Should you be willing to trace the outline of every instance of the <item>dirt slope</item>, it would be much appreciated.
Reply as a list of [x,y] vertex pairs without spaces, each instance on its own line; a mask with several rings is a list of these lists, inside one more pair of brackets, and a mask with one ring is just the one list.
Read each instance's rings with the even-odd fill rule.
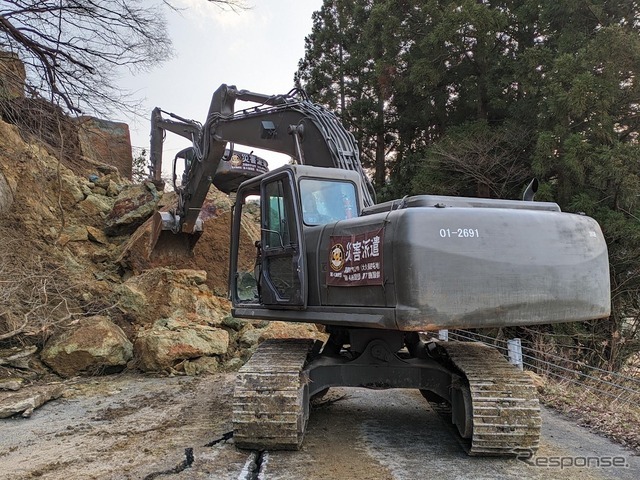
[[[213,188],[204,207],[205,231],[191,258],[179,256],[150,259],[148,248],[149,221],[131,235],[110,226],[115,212],[129,205],[130,201],[120,202],[121,196],[133,188],[130,181],[122,177],[115,168],[77,157],[71,162],[62,162],[50,152],[55,150],[21,134],[17,128],[0,120],[0,286],[0,365],[0,378],[25,378],[32,382],[49,372],[35,354],[28,369],[16,369],[2,358],[27,345],[34,345],[40,350],[52,339],[77,325],[82,319],[95,315],[107,315],[134,343],[139,332],[161,318],[150,318],[149,312],[164,313],[165,318],[182,305],[170,295],[149,297],[149,301],[130,306],[121,286],[133,276],[162,267],[204,272],[206,287],[193,283],[166,286],[167,292],[178,291],[195,298],[209,295],[212,299],[205,302],[209,317],[192,315],[185,320],[207,325],[215,318],[214,327],[221,328],[219,319],[229,315],[229,305],[226,299],[229,254],[230,200]],[[243,233],[240,254],[243,262],[252,265],[255,257],[254,239]],[[176,199],[168,194],[163,204],[168,209]],[[228,328],[231,339],[235,340],[235,332]],[[195,273],[175,278],[194,277]],[[149,216],[154,208],[144,210]],[[143,295],[136,289],[132,294]],[[188,305],[182,316],[189,313]]]

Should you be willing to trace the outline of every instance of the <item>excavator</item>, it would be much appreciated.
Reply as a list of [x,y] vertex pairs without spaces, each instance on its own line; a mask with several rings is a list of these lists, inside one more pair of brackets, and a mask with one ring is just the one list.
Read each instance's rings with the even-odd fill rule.
[[[507,200],[418,195],[376,204],[373,188],[360,162],[357,142],[333,113],[312,102],[301,89],[282,95],[263,95],[222,84],[214,93],[204,125],[155,108],[152,115],[151,174],[159,181],[162,167],[162,140],[166,130],[190,139],[194,145],[180,154],[186,165],[181,184],[176,186],[179,202],[172,211],[155,213],[153,249],[174,248],[179,244],[188,253],[203,230],[198,215],[211,184],[235,197],[230,238],[229,293],[235,318],[323,324],[329,337],[326,342],[295,338],[264,341],[238,373],[233,402],[234,442],[239,449],[300,449],[306,428],[312,398],[322,396],[330,387],[415,388],[443,415],[469,455],[531,455],[538,449],[541,423],[539,402],[531,378],[507,361],[496,349],[471,342],[427,341],[424,332],[458,328],[476,329],[601,319],[610,315],[610,289],[607,247],[598,223],[587,215],[562,212],[556,203],[533,201],[536,181],[529,185],[522,200]],[[244,221],[256,222],[256,211],[260,222],[255,237],[256,259],[250,267],[238,257]],[[287,154],[292,163],[268,172],[264,159],[234,150],[236,144]],[[249,102],[250,107],[235,111],[235,101]]]

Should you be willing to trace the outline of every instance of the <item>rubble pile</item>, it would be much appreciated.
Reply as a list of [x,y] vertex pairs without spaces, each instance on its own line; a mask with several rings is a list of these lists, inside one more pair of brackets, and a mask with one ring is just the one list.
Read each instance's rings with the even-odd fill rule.
[[[159,191],[153,183],[134,184],[114,166],[82,157],[62,163],[52,149],[23,134],[18,127],[0,120],[0,291],[0,390],[14,390],[48,376],[54,378],[115,373],[125,369],[187,375],[196,375],[239,368],[261,340],[294,335],[324,338],[315,326],[243,321],[230,316],[230,304],[226,298],[229,245],[230,202],[225,195],[211,191],[204,207],[205,232],[198,243],[192,258],[150,258],[148,247],[152,213],[159,208],[170,208],[173,194]],[[251,264],[255,257],[255,249],[248,233],[239,246],[245,263]]]

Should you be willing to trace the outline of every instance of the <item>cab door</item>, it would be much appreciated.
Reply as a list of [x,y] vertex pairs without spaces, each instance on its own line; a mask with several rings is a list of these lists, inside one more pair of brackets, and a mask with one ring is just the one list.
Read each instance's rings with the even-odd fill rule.
[[281,308],[304,309],[307,305],[307,291],[304,240],[301,217],[297,200],[297,188],[292,173],[284,170],[280,175],[262,180],[261,188],[261,271],[259,280],[261,303],[267,306]]

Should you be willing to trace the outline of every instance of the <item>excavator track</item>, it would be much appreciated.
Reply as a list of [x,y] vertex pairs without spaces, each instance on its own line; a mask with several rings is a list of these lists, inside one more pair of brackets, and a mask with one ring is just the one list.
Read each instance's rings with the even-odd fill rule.
[[245,449],[270,450],[298,450],[302,442],[309,414],[309,400],[307,383],[302,372],[313,349],[315,341],[307,339],[274,339],[263,342],[249,360],[239,371],[234,393],[233,412],[234,441],[237,447]]
[[[535,388],[530,378],[508,362],[496,349],[475,342],[438,342],[453,366],[464,375],[464,379],[468,384],[471,399],[472,427],[471,439],[460,438],[462,444],[469,455],[477,456],[518,455],[525,453],[531,455],[538,450],[541,425],[540,408]],[[439,404],[433,404],[436,411],[451,424],[451,409]]]

